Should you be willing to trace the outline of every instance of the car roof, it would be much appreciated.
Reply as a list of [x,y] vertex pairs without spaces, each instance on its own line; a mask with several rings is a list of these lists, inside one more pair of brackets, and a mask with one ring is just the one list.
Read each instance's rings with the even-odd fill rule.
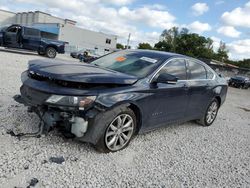
[[152,50],[138,49],[134,49],[136,50],[127,50],[130,51],[140,52],[144,53],[142,52],[146,53],[144,52],[149,53],[158,54],[161,56],[162,56],[167,59],[172,58],[184,58],[193,60],[200,63],[205,66],[208,67],[209,67],[206,63],[196,58],[180,54],[169,52],[162,51]]
[[188,58],[190,57],[179,54],[170,52],[160,51],[154,50],[138,49],[135,49],[131,50],[127,50],[129,51],[140,52],[144,53],[142,52],[146,53],[144,52],[158,54],[161,56],[165,56],[166,58],[175,57],[184,57]]
[[167,59],[172,58],[184,58],[192,60],[194,60],[194,61],[199,63],[208,69],[214,72],[215,74],[215,71],[209,66],[204,62],[196,58],[180,54],[169,52],[162,51],[152,50],[140,49],[137,49],[133,50],[128,50],[131,51],[148,53],[159,54],[161,56],[162,56]]

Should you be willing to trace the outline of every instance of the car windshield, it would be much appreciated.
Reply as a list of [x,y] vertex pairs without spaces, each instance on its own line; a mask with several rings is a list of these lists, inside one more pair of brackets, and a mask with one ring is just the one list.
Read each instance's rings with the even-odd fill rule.
[[139,78],[141,78],[146,77],[146,76],[154,71],[156,67],[166,59],[166,57],[157,53],[150,52],[144,51],[146,52],[130,51],[119,51],[102,57],[90,63],[103,68],[107,68],[113,70],[123,73],[135,76]]

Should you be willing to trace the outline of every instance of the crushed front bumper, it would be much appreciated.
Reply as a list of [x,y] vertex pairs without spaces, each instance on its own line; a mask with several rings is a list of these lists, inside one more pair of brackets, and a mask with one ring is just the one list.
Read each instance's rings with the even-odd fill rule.
[[44,93],[40,92],[30,88],[22,86],[21,89],[21,95],[16,95],[13,97],[16,102],[23,104],[28,107],[28,112],[33,112],[37,114],[40,119],[41,123],[43,123],[41,134],[47,134],[48,131],[57,126],[63,133],[71,134],[70,138],[71,137],[76,137],[80,138],[83,137],[87,130],[88,126],[88,121],[85,116],[85,112],[72,108],[60,106],[53,106],[45,105],[44,102],[51,95]]

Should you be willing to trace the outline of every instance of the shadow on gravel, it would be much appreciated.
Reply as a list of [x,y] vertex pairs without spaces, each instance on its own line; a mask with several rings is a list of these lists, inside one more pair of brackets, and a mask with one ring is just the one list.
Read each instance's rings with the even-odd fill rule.
[[246,112],[250,112],[250,109],[242,107],[237,107],[240,109],[245,111]]

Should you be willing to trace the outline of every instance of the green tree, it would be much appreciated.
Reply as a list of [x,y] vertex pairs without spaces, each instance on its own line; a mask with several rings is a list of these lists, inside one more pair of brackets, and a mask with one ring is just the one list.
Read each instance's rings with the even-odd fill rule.
[[162,51],[167,51],[167,52],[171,51],[172,46],[170,46],[172,45],[165,41],[160,41],[154,45],[154,49]]
[[218,51],[217,49],[216,59],[222,62],[229,60],[228,59],[228,50],[226,48],[226,44],[224,42],[220,41],[220,45]]
[[188,33],[184,34],[178,35],[177,42],[176,52],[182,54],[187,55],[192,57],[203,58],[212,58],[214,54],[212,46],[212,40],[199,35],[194,33]]
[[116,46],[117,49],[125,49],[124,45],[123,45],[119,43],[117,43]]
[[176,52],[176,47],[177,43],[176,45],[177,38],[179,35],[179,31],[178,27],[173,27],[173,28],[166,30],[163,31],[160,37],[161,39],[161,41],[165,41],[168,45],[164,44],[164,46],[168,46],[168,48],[170,47],[169,51],[174,52]]
[[151,49],[149,50],[153,49],[151,45],[148,43],[139,43],[138,48],[139,49]]
[[213,41],[209,38],[204,37],[194,33],[189,33],[188,29],[184,28],[179,31],[178,27],[173,27],[173,28],[166,30],[163,31],[160,37],[161,40],[157,43],[155,45],[155,49],[165,51],[174,52],[194,57],[212,58],[215,54],[213,50]]
[[234,64],[235,65],[243,68],[247,68],[250,69],[250,59],[246,59],[238,61],[227,60],[226,63]]

